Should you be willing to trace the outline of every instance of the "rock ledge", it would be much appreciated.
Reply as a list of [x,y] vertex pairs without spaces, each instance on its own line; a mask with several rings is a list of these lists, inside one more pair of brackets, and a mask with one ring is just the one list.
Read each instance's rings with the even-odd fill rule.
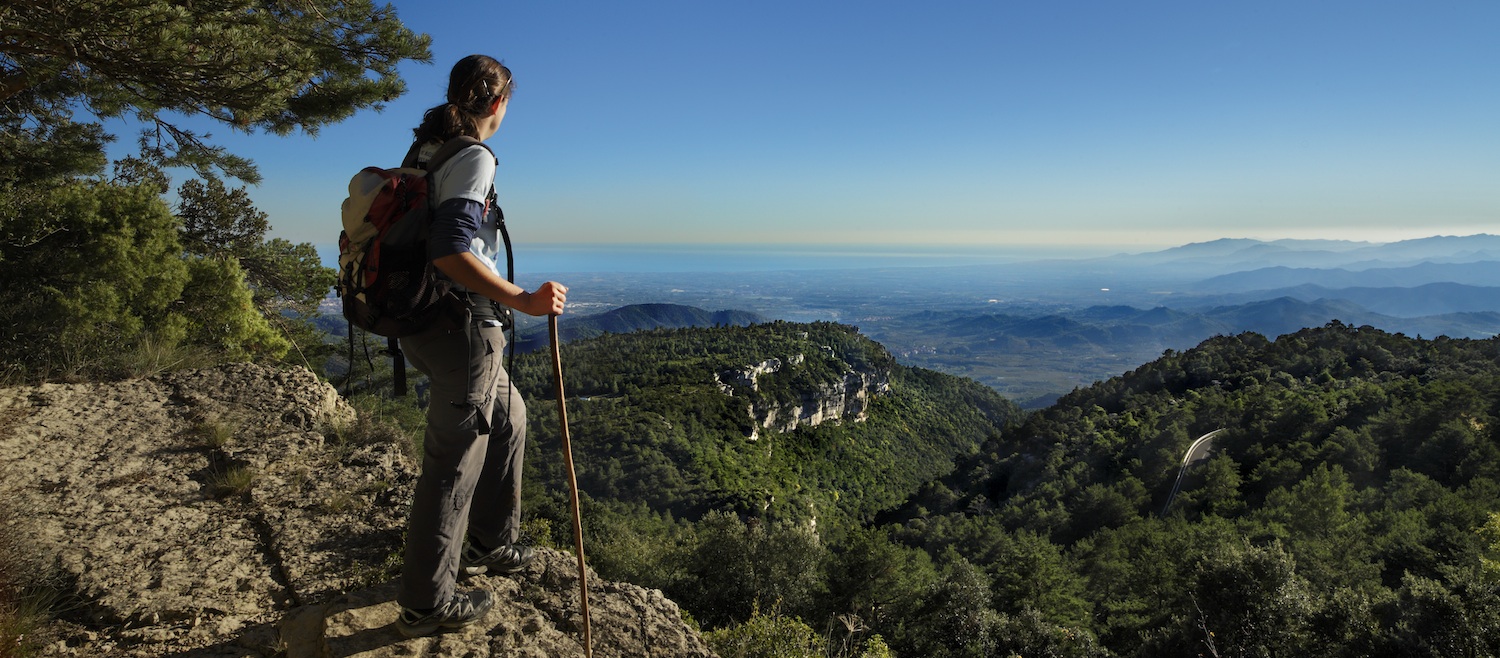
[[[63,587],[68,609],[46,635],[43,655],[106,656],[557,656],[582,655],[576,561],[568,554],[542,549],[537,563],[513,577],[476,578],[465,585],[488,587],[500,602],[485,621],[463,631],[405,642],[394,630],[394,570],[417,466],[402,446],[391,441],[348,436],[355,414],[333,388],[305,369],[230,364],[130,381],[0,388],[0,498],[16,511],[12,522]],[[683,622],[677,606],[656,591],[589,576],[592,625],[596,656],[712,656],[700,636]]]

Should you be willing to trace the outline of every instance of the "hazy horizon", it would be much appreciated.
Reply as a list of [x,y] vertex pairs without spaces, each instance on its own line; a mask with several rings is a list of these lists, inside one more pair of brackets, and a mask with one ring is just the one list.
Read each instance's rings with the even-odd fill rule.
[[[866,244],[855,245],[714,243],[516,243],[517,274],[527,276],[561,273],[639,273],[752,272],[948,267],[975,265],[1080,260],[1144,254],[1225,240],[1253,240],[1266,243],[1320,248],[1332,242],[1350,248],[1383,246],[1408,240],[1378,241],[1285,238],[1268,240],[1223,236],[1206,240],[1133,249],[1116,246],[1080,245],[900,245]],[[325,266],[337,267],[337,244],[321,243],[314,244]],[[1483,237],[1491,234],[1452,235],[1434,234],[1409,238],[1415,240],[1445,237]]]

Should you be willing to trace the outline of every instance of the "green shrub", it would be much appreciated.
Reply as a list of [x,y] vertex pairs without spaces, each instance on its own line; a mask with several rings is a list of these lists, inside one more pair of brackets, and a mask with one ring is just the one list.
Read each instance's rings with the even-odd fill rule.
[[[149,374],[206,360],[280,358],[290,346],[256,308],[238,261],[185,256],[178,236],[179,222],[154,188],[93,181],[60,184],[30,191],[0,206],[0,281],[8,282],[0,291],[0,325],[8,328],[0,343],[0,362],[12,364],[30,379]],[[67,217],[66,228],[52,225],[57,217]],[[207,350],[178,351],[185,347]]]
[[1481,558],[1481,571],[1489,581],[1500,584],[1500,513],[1492,513],[1485,524],[1477,531],[1483,547]]
[[823,638],[801,620],[783,615],[776,608],[769,614],[764,614],[757,608],[746,622],[707,633],[704,637],[712,649],[723,658],[824,658],[826,650],[826,644]]

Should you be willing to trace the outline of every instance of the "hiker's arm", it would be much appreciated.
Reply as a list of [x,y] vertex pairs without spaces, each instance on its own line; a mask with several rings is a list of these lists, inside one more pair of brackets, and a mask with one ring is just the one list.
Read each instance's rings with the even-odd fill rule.
[[467,289],[527,314],[537,316],[562,313],[567,288],[555,282],[546,282],[534,292],[529,292],[499,276],[469,251],[472,240],[488,210],[484,203],[464,198],[453,198],[442,203],[434,216],[429,236],[428,255],[435,267],[444,274]]
[[433,260],[434,266],[451,279],[471,291],[530,315],[539,316],[552,314],[559,315],[563,313],[566,299],[566,286],[550,281],[543,284],[534,292],[529,292],[497,275],[470,252],[450,254]]

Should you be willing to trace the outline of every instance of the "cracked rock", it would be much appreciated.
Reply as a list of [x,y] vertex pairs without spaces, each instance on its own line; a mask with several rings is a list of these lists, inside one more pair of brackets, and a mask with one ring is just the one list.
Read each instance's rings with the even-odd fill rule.
[[[190,656],[194,658],[347,655],[582,656],[576,563],[570,555],[541,549],[536,564],[512,578],[474,578],[470,582],[493,589],[500,601],[484,623],[457,633],[406,641],[390,625],[396,615],[392,567],[399,552],[417,466],[402,446],[379,442],[352,444],[330,439],[334,427],[349,426],[355,414],[334,389],[303,368],[282,369],[254,364],[232,364],[129,381],[0,388],[0,501],[11,507],[36,560],[54,573],[70,605],[43,634],[43,656]],[[700,636],[683,622],[676,605],[652,590],[590,577],[594,647],[596,656],[712,656]]]

